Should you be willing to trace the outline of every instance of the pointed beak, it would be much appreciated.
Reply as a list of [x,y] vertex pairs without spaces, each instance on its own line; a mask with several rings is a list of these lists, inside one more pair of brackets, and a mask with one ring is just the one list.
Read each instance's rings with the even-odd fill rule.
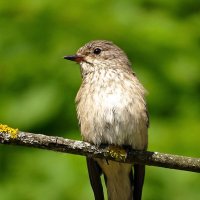
[[78,63],[79,63],[85,59],[81,56],[79,55],[70,55],[68,56],[64,56],[64,60],[65,59],[77,62]]

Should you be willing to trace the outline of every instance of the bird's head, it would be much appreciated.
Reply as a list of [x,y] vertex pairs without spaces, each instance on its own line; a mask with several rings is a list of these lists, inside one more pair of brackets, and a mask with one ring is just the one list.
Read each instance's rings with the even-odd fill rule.
[[65,56],[64,58],[69,60],[74,61],[80,64],[82,73],[85,74],[104,68],[104,69],[109,68],[115,69],[116,68],[128,68],[130,67],[130,63],[125,53],[117,46],[111,42],[110,41],[100,40],[96,40],[88,43],[79,49],[75,55]]

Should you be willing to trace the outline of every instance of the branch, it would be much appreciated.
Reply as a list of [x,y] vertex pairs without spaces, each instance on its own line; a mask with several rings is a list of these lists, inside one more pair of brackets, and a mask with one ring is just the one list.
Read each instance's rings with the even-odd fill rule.
[[200,172],[200,158],[195,158],[162,153],[156,152],[145,151],[141,151],[130,149],[113,150],[109,147],[102,146],[98,147],[89,143],[81,141],[77,141],[60,137],[54,136],[48,136],[40,134],[36,134],[18,131],[17,129],[12,129],[5,125],[0,125],[0,143],[5,144],[9,144],[36,148],[50,150],[60,152],[68,153],[90,157],[95,158],[100,158],[108,160],[114,160],[119,162],[128,163],[135,163],[161,167],[182,170],[196,172]]

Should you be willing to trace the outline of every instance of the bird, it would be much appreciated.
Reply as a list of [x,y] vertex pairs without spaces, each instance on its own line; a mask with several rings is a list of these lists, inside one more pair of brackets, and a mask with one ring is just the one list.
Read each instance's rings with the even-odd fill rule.
[[[125,52],[111,41],[103,40],[94,40],[87,43],[83,46],[73,55],[64,56],[64,59],[74,61],[80,65],[82,81],[81,85],[75,99],[78,121],[79,119],[80,130],[83,140],[97,146],[104,144],[118,147],[129,146],[133,149],[138,150],[146,150],[148,145],[148,137],[149,117],[145,98],[147,93],[143,86],[138,79]],[[103,191],[101,175],[103,174],[107,191],[107,196],[109,200],[142,200],[142,192],[145,174],[145,165],[140,164],[136,164],[121,163],[114,161],[97,158],[91,158],[87,157],[87,164],[90,181],[93,191],[95,200],[104,200],[106,195]]]

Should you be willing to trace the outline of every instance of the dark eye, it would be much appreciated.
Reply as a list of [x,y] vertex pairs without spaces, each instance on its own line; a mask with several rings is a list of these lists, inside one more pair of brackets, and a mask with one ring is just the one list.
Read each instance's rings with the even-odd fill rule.
[[101,49],[99,48],[95,48],[97,49],[94,49],[93,53],[97,55],[101,53]]

